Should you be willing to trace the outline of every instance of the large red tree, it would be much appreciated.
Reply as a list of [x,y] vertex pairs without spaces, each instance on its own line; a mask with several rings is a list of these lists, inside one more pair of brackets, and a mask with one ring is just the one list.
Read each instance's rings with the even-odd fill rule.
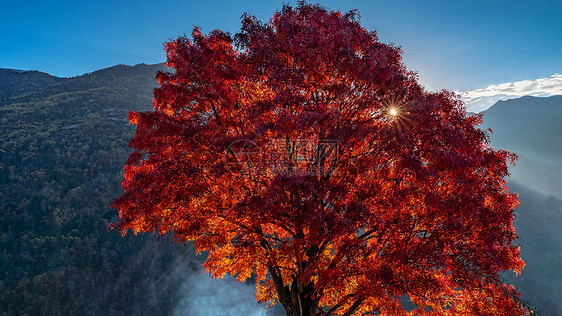
[[327,10],[319,6],[301,3],[296,7],[284,6],[267,24],[245,15],[240,32],[234,36],[216,29],[206,36],[197,27],[190,38],[182,37],[166,43],[167,65],[175,71],[157,73],[160,86],[154,90],[154,110],[142,113],[130,112],[129,122],[138,126],[130,145],[135,150],[125,165],[123,186],[125,193],[112,204],[119,210],[120,221],[114,226],[126,231],[172,234],[177,242],[193,241],[198,252],[209,252],[204,267],[216,278],[230,273],[242,281],[255,276],[258,302],[281,303],[289,315],[465,315],[514,315],[521,312],[509,296],[518,294],[512,288],[495,283],[500,272],[508,270],[520,271],[524,265],[513,242],[516,236],[512,223],[518,197],[506,188],[507,164],[515,158],[508,151],[491,149],[487,134],[476,127],[482,122],[479,115],[467,116],[460,99],[450,92],[426,92],[401,62],[401,49],[378,42],[376,34],[361,27],[354,12],[344,14]]

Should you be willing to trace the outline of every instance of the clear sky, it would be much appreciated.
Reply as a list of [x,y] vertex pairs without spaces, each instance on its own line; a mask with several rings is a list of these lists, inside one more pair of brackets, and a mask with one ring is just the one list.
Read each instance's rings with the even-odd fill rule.
[[[456,91],[472,90],[508,82],[546,78],[562,72],[562,0],[544,1],[445,0],[441,1],[399,0],[326,0],[319,3],[329,8],[343,10],[358,9],[361,16],[361,24],[369,30],[376,30],[381,41],[397,43],[404,50],[404,61],[408,69],[418,71],[421,83],[430,90],[446,89]],[[281,8],[283,1],[258,1],[254,0],[234,1],[191,1],[187,0],[149,1],[142,0],[132,1],[109,0],[87,1],[6,1],[0,7],[0,68],[36,69],[58,76],[73,76],[118,64],[157,63],[165,61],[163,42],[184,34],[190,34],[194,25],[200,26],[205,33],[217,28],[235,33],[240,29],[241,16],[245,11],[263,20],[269,19],[276,10]]]

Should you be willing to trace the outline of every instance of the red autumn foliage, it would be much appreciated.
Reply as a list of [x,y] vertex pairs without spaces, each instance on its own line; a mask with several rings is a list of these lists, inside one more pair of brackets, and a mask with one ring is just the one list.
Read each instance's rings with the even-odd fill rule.
[[[166,44],[167,64],[174,72],[157,74],[160,87],[154,90],[154,111],[130,114],[130,122],[138,126],[130,145],[135,150],[125,165],[123,186],[125,193],[112,204],[119,210],[120,222],[113,227],[136,232],[172,233],[177,242],[194,241],[197,250],[209,252],[204,268],[218,278],[228,273],[243,281],[255,275],[258,302],[281,303],[289,315],[408,315],[516,315],[522,312],[504,291],[516,293],[488,281],[507,269],[520,272],[524,265],[518,247],[513,245],[516,234],[512,224],[518,197],[506,189],[507,164],[516,158],[510,152],[490,148],[487,134],[476,127],[482,122],[479,115],[467,116],[460,99],[450,92],[426,92],[401,62],[401,49],[378,42],[376,34],[363,29],[353,13],[343,14],[301,2],[295,9],[287,5],[266,24],[245,15],[240,33],[232,36],[217,29],[206,36],[196,27],[191,38],[181,37]],[[308,155],[297,152],[300,145],[306,146]],[[231,156],[241,150],[250,156]],[[402,303],[408,297],[413,304]]]

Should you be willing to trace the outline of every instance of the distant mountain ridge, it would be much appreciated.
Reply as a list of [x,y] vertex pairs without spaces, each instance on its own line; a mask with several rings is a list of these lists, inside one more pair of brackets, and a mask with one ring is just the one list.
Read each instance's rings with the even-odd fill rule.
[[35,72],[40,72],[37,70],[24,70],[8,68],[0,68],[0,72],[3,71],[9,71],[18,73]]
[[562,112],[562,95],[554,95],[556,96],[543,97],[527,96],[506,100],[501,100],[497,102],[491,107],[483,112],[488,113],[509,113],[513,114],[520,113],[534,113],[537,111],[543,112],[548,111]]
[[513,180],[526,183],[530,187],[546,194],[555,196],[562,199],[562,96],[540,97],[528,96],[505,101],[499,101],[489,109],[483,112],[484,118],[484,127],[492,129],[493,133],[491,138],[493,146],[505,148],[517,154],[519,158],[515,168],[512,168]]
[[562,155],[562,96],[540,97],[525,96],[520,98],[503,101],[499,101],[483,113],[484,125],[480,128],[492,130],[491,143],[493,147],[506,149],[517,154],[519,158],[514,166],[509,167],[511,175],[508,179],[510,189],[519,194],[520,205],[515,212],[515,226],[519,237],[517,241],[522,247],[522,256],[527,265],[519,277],[511,276],[507,279],[514,284],[517,289],[523,293],[523,297],[534,303],[543,315],[562,315],[562,229]]

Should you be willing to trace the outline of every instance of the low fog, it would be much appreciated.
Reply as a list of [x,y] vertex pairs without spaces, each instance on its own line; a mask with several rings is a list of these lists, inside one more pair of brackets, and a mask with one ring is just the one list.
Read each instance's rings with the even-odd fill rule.
[[265,316],[284,315],[278,306],[270,309],[266,309],[267,304],[258,304],[255,297],[255,285],[251,282],[237,282],[235,278],[228,275],[221,279],[213,279],[201,270],[196,270],[189,273],[178,291],[180,298],[172,314],[175,316],[238,316],[242,315],[255,316]]

